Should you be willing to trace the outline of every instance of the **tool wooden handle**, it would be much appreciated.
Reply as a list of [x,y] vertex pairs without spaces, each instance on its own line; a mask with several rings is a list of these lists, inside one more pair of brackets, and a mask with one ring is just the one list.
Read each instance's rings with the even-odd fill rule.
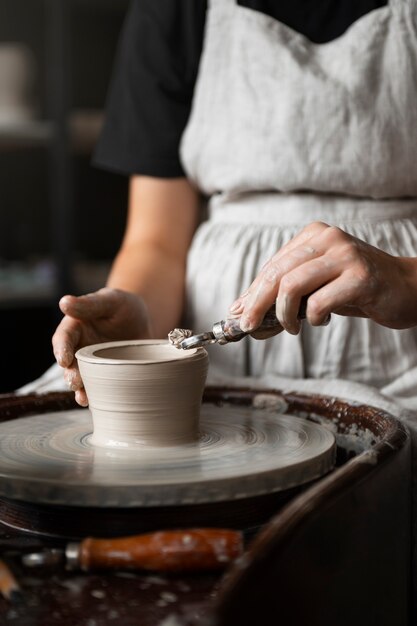
[[243,550],[242,534],[238,531],[210,528],[164,531],[116,539],[102,539],[88,538],[82,541],[79,546],[79,564],[82,569],[87,570],[98,568],[122,568],[177,572],[178,571],[196,571],[224,569],[232,561],[242,554]]
[[9,601],[13,602],[17,601],[22,598],[20,588],[13,574],[8,566],[5,562],[0,560],[0,591],[4,598]]
[[[223,322],[223,331],[229,342],[239,341],[248,334],[242,331],[239,325],[241,319],[237,318],[230,318]],[[276,308],[274,304],[266,313],[260,326],[255,330],[260,330],[260,331],[273,329],[279,331],[283,330],[282,326],[279,322],[276,316]],[[307,301],[307,297],[304,297],[301,301],[298,317],[300,320],[306,318]]]

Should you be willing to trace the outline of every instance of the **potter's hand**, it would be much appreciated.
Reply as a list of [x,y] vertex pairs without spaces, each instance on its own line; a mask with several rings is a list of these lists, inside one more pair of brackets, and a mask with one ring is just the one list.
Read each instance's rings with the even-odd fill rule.
[[76,401],[82,406],[87,406],[87,399],[74,355],[77,350],[84,346],[109,341],[140,338],[149,338],[151,335],[149,319],[144,301],[137,295],[117,289],[103,288],[96,292],[78,297],[67,295],[60,299],[59,306],[64,315],[52,339],[54,354],[58,364],[65,369],[64,376],[69,388],[75,392]]
[[336,228],[320,222],[315,222],[304,228],[300,233],[284,246],[268,261],[247,291],[231,306],[230,315],[240,318],[240,328],[258,338],[265,338],[273,333],[257,335],[255,330],[261,322],[266,311],[275,301],[277,318],[286,331],[296,335],[300,328],[300,322],[297,318],[301,297],[309,295],[307,307],[307,319],[312,326],[323,325],[331,313],[349,316],[367,317],[385,326],[399,329],[417,325],[417,259],[394,257]]

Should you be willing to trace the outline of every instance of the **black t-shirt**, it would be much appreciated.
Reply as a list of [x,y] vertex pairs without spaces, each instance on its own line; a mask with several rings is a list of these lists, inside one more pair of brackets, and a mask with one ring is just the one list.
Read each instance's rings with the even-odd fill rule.
[[[96,149],[94,160],[95,165],[127,174],[139,174],[165,178],[184,176],[179,157],[179,142],[189,116],[203,42],[207,0],[132,0],[122,33],[114,72],[108,98],[105,125]],[[239,0],[238,4],[250,9],[268,14],[318,44],[330,41],[340,36],[362,15],[387,4],[387,0]]]

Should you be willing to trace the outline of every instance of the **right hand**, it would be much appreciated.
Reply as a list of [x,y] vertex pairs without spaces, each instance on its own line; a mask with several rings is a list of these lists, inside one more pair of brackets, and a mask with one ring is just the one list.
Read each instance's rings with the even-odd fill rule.
[[396,257],[350,235],[339,228],[320,222],[314,222],[306,227],[274,255],[264,266],[247,291],[236,300],[229,311],[234,318],[239,318],[241,330],[251,334],[259,327],[266,312],[275,301],[276,316],[282,327],[293,335],[300,331],[299,309],[302,297],[308,297],[306,319],[313,327],[325,324],[331,314],[368,318],[388,328],[403,329],[417,325],[416,299],[417,295],[417,257]]
[[88,406],[88,400],[83,385],[75,356],[76,351],[85,346],[110,341],[144,338],[151,338],[150,322],[146,306],[142,298],[135,294],[116,289],[102,288],[96,292],[78,297],[70,295],[63,296],[58,304],[64,316],[52,338],[53,351],[58,365],[65,369],[64,377],[70,389],[75,391],[75,400],[82,406]]

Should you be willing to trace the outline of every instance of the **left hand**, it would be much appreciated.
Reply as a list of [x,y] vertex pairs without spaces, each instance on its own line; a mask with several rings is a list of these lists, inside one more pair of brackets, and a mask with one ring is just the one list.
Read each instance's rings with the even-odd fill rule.
[[265,338],[272,333],[256,334],[256,329],[260,324],[266,312],[275,301],[277,318],[285,330],[292,334],[298,334],[301,322],[297,319],[301,298],[309,294],[307,308],[307,321],[315,327],[324,324],[331,313],[369,318],[384,326],[399,329],[417,325],[417,259],[394,257],[346,233],[340,229],[320,222],[316,222],[307,226],[295,237],[278,251],[264,266],[247,291],[238,298],[229,310],[229,317],[240,317],[240,328],[258,338]]
[[88,406],[88,401],[80,374],[75,354],[78,349],[88,345],[110,341],[125,339],[148,338],[152,336],[151,327],[146,304],[139,295],[117,289],[103,288],[95,292],[78,297],[67,295],[61,298],[59,305],[64,316],[56,330],[52,339],[54,353],[58,363],[64,370],[64,377],[70,389],[75,392],[75,400],[82,406]]

